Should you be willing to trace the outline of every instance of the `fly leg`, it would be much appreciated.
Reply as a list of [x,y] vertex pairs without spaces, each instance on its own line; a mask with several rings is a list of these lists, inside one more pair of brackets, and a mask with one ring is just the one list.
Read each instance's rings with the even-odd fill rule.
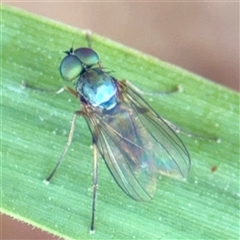
[[95,225],[94,227],[95,221],[95,210],[96,210],[95,206],[97,193],[98,185],[98,169],[97,152],[97,148],[95,142],[93,145],[94,160],[93,163],[93,190],[92,207],[92,217],[91,221],[90,234],[93,234],[95,231]]
[[71,94],[76,97],[78,97],[78,93],[73,89],[67,86],[65,86],[61,87],[58,91],[50,89],[39,88],[34,86],[30,84],[25,82],[26,81],[22,81],[21,85],[23,88],[27,88],[29,89],[38,91],[43,92],[49,92],[59,94],[65,91],[67,91]]
[[77,93],[78,92],[73,89],[65,85],[66,86],[64,86],[57,91],[56,94],[59,94],[65,91],[67,91],[75,97],[78,98],[79,94]]
[[92,48],[92,38],[91,40],[92,32],[90,30],[86,30],[85,33],[85,35],[88,45],[89,48]]
[[21,86],[24,90],[25,88],[38,91],[43,92],[52,92],[52,93],[56,92],[55,90],[42,88],[33,86],[33,85],[28,83],[23,80],[21,83]]
[[186,135],[186,136],[191,137],[202,140],[207,140],[214,141],[218,143],[222,142],[221,141],[221,139],[216,137],[207,137],[194,134],[187,132],[183,130],[169,121],[163,118],[162,118],[165,122],[172,130],[178,134],[179,133]]
[[136,92],[141,95],[148,95],[153,96],[166,95],[178,92],[182,92],[183,91],[183,87],[181,85],[177,85],[171,89],[167,91],[161,92],[144,92],[140,89],[128,81],[126,80],[124,80],[126,86],[128,86],[134,90]]
[[73,116],[72,120],[71,127],[69,134],[67,143],[64,150],[57,163],[55,166],[55,167],[51,173],[44,181],[45,184],[48,185],[51,179],[62,162],[69,148],[69,147],[71,144],[74,132],[77,116],[81,115],[82,117],[83,113],[82,111],[76,111]]
[[[78,115],[83,115],[83,112],[81,111],[76,111],[73,116],[72,120],[71,127],[69,135],[68,140],[63,153],[60,157],[55,167],[51,173],[44,181],[45,184],[48,185],[51,179],[55,173],[59,166],[63,160],[68,150],[68,149],[71,144],[75,127],[76,119]],[[66,86],[64,86],[56,92],[57,91],[43,89],[41,88],[37,88],[28,84],[24,82],[22,82],[23,87],[28,88],[39,91],[50,92],[55,92],[58,94],[59,94],[66,90],[67,91],[74,96],[77,97],[79,96],[77,92],[73,89]]]
[[[183,88],[180,86],[178,86],[167,92],[160,92],[156,93],[144,92],[131,83],[125,80],[118,82],[120,89],[124,90],[122,91],[127,91],[129,87],[133,91],[140,95],[147,95],[154,96],[165,95],[183,91]],[[164,121],[173,131],[177,133],[181,133],[189,137],[191,137],[202,140],[207,140],[214,141],[218,143],[222,142],[221,141],[221,139],[217,137],[212,137],[202,136],[195,134],[190,133],[183,130],[169,121],[161,117]]]
[[[92,48],[92,32],[90,30],[86,30],[85,33],[86,40],[87,42],[88,48]],[[100,68],[102,69],[103,67],[101,61],[98,62]]]

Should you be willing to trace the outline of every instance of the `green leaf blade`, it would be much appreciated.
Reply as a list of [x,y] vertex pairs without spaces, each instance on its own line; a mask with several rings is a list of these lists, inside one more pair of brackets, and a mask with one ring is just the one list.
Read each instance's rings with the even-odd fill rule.
[[[177,67],[163,62],[93,34],[93,47],[98,53],[104,67],[113,71],[114,76],[120,80],[126,79],[145,91],[167,91],[178,85],[183,86],[183,92],[151,98],[146,96],[145,98],[160,115],[188,132],[198,135],[219,138],[221,142],[191,138],[181,134],[182,139],[189,150],[192,160],[192,168],[186,183],[163,177],[159,182],[157,194],[151,202],[139,203],[127,197],[116,185],[102,160],[99,167],[99,188],[97,202],[96,234],[89,235],[91,215],[92,158],[91,137],[84,119],[78,119],[73,142],[65,159],[49,186],[44,185],[43,181],[52,170],[65,145],[73,112],[80,109],[79,102],[66,93],[58,95],[50,92],[43,92],[22,88],[20,82],[24,81],[36,87],[57,90],[63,85],[58,69],[65,50],[69,49],[75,38],[75,47],[88,45],[82,31],[10,8],[3,5],[1,10],[2,18],[2,60],[1,69],[2,79],[1,83],[2,115],[2,146],[1,177],[2,193],[1,212],[67,239],[124,239],[128,238],[165,239],[187,238],[192,239],[239,239],[239,94]],[[215,172],[210,171],[213,166],[217,167]]]

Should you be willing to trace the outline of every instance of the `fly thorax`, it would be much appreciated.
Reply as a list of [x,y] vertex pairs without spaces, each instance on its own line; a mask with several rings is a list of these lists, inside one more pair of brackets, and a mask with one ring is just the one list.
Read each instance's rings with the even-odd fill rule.
[[92,68],[94,69],[89,69],[82,73],[79,78],[76,87],[77,92],[91,105],[94,107],[99,107],[103,109],[112,109],[117,103],[116,95],[117,91],[117,88],[115,83],[112,77],[100,69],[98,68]]

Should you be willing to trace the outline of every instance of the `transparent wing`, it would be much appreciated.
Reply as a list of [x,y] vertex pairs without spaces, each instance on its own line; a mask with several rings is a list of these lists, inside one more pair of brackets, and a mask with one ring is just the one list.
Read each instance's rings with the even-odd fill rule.
[[135,110],[134,112],[143,113],[137,115],[142,124],[147,130],[150,138],[153,144],[153,149],[148,149],[154,151],[154,157],[157,168],[159,173],[172,177],[177,178],[186,178],[187,175],[190,169],[191,163],[190,156],[185,146],[181,140],[177,135],[165,121],[160,117],[140,95],[130,86],[128,86],[128,92],[127,96],[130,107]]
[[93,136],[93,140],[96,144],[100,153],[104,159],[109,170],[118,184],[125,193],[132,198],[139,201],[147,201],[151,200],[155,193],[157,184],[157,173],[153,155],[146,151],[143,146],[144,139],[141,139],[139,135],[138,126],[136,126],[136,122],[133,122],[129,115],[129,113],[123,105],[119,105],[114,114],[101,116],[95,114],[93,118],[86,118],[88,124]]
[[118,184],[125,193],[134,199],[140,201],[147,201],[151,199],[155,193],[159,174],[163,174],[178,178],[185,178],[190,168],[190,158],[187,149],[179,138],[175,133],[164,121],[142,98],[131,86],[128,86],[128,90],[121,102],[112,110],[101,113],[97,112],[85,118],[93,135],[93,140],[97,146],[99,151],[104,159],[112,175]]

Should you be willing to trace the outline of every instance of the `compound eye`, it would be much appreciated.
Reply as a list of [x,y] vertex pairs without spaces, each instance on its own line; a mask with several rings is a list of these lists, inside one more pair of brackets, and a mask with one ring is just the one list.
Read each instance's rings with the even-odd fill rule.
[[63,79],[69,81],[70,81],[74,79],[78,76],[79,76],[83,69],[82,64],[78,58],[74,55],[67,55],[62,61],[60,65],[60,73]]
[[74,55],[78,57],[79,59],[85,66],[90,67],[98,63],[99,63],[99,59],[98,55],[95,51],[90,48],[79,48],[74,51]]

